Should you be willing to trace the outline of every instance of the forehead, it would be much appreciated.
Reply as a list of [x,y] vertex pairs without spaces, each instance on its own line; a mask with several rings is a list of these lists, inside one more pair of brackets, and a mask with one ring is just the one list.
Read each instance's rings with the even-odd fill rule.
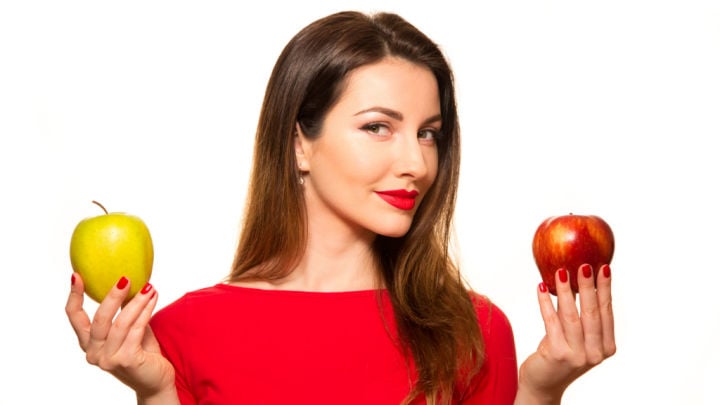
[[356,107],[376,105],[397,109],[406,108],[425,110],[434,110],[430,112],[436,114],[440,112],[440,105],[437,81],[431,70],[424,66],[397,57],[388,57],[377,62],[356,68],[347,75],[341,88],[337,104]]

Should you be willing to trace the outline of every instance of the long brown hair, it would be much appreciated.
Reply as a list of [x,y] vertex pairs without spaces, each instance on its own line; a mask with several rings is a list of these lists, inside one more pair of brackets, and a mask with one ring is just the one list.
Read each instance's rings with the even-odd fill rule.
[[382,278],[390,296],[402,344],[414,361],[418,380],[405,402],[423,394],[429,404],[447,404],[461,396],[479,370],[483,360],[484,347],[474,308],[467,289],[449,251],[460,164],[460,140],[452,71],[438,46],[415,27],[397,15],[386,13],[368,15],[357,12],[340,12],[313,22],[292,38],[279,56],[268,83],[258,125],[248,200],[238,247],[229,279],[233,281],[254,279],[267,280],[283,278],[290,273],[304,252],[307,236],[307,221],[302,187],[298,182],[293,141],[295,125],[299,124],[305,135],[312,139],[319,134],[326,114],[342,93],[345,78],[352,70],[390,56],[399,57],[430,69],[436,78],[440,97],[442,120],[441,136],[438,141],[438,175],[417,210],[412,225],[405,236],[397,238],[378,236],[373,247],[382,268]]

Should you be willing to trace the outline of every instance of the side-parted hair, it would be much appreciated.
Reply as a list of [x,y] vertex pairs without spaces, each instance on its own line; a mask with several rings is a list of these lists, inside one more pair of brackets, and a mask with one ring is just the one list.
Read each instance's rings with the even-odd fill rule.
[[428,68],[435,76],[439,90],[442,126],[438,141],[438,175],[416,211],[410,230],[402,237],[394,238],[378,235],[373,247],[382,269],[382,279],[390,295],[402,345],[415,364],[417,380],[405,403],[423,394],[429,404],[448,404],[467,393],[484,360],[484,344],[470,294],[449,251],[460,164],[460,142],[453,74],[439,47],[425,35],[398,15],[387,13],[365,14],[357,12],[339,12],[313,22],[293,37],[280,54],[268,83],[257,129],[253,166],[240,238],[229,280],[276,280],[288,275],[303,255],[307,238],[307,220],[303,189],[299,183],[294,146],[295,127],[298,123],[306,137],[314,139],[320,134],[326,114],[337,101],[344,90],[348,74],[358,67],[378,62],[387,57],[398,57]]

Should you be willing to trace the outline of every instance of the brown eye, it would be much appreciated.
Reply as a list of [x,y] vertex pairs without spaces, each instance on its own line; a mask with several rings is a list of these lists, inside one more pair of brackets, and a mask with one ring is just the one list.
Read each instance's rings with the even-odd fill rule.
[[386,125],[378,123],[372,123],[366,125],[362,127],[362,129],[374,135],[382,136],[386,136],[390,135],[390,131],[388,127]]
[[439,131],[438,131],[434,129],[423,129],[418,132],[418,138],[422,140],[427,140],[434,141],[438,139],[439,135]]

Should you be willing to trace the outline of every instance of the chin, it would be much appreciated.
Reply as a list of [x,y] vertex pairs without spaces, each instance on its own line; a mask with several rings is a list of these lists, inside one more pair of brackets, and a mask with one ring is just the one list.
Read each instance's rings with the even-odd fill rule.
[[409,230],[412,222],[413,221],[409,220],[405,221],[390,222],[383,224],[375,229],[374,232],[379,235],[395,238],[399,238],[405,236]]
[[400,238],[404,236],[408,232],[406,231],[402,232],[379,232],[378,235],[380,235],[391,238]]

